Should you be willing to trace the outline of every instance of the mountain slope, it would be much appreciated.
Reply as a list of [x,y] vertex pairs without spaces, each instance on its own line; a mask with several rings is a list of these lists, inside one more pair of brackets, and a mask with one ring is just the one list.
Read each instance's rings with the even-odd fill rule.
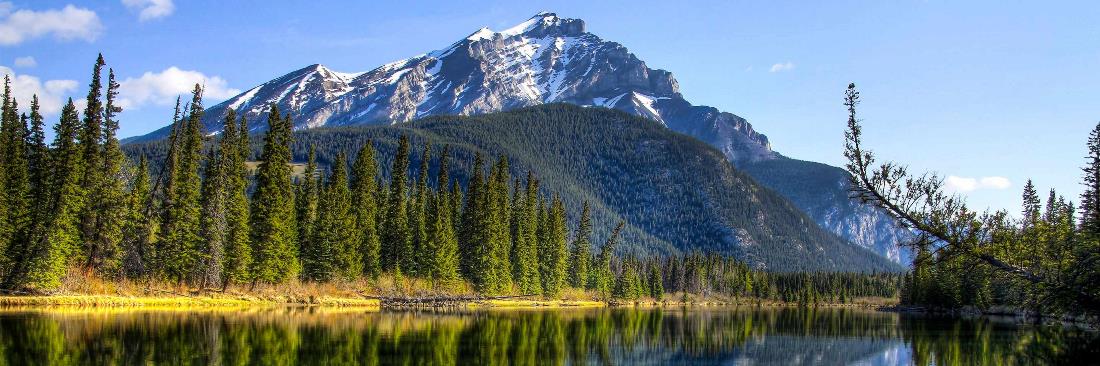
[[[669,130],[651,120],[608,109],[579,107],[567,104],[553,104],[471,117],[439,116],[391,126],[362,126],[312,129],[295,132],[295,159],[305,159],[310,144],[317,146],[319,159],[326,166],[339,151],[354,152],[368,140],[373,140],[383,159],[392,159],[398,135],[409,134],[412,145],[412,167],[419,165],[421,146],[429,140],[436,148],[450,144],[454,159],[453,177],[463,183],[467,180],[475,152],[482,152],[489,160],[500,155],[508,156],[513,175],[521,178],[529,169],[538,175],[544,192],[560,194],[574,223],[584,200],[591,203],[597,245],[620,219],[627,223],[621,251],[642,254],[668,254],[698,249],[734,255],[761,268],[784,271],[793,270],[898,270],[897,266],[874,253],[850,244],[820,227],[783,197],[755,182],[753,178],[733,167],[719,150],[692,138]],[[127,145],[130,154],[148,153],[157,154],[163,142]],[[383,170],[389,169],[390,160],[381,160]],[[436,175],[434,165],[429,177]]]
[[[785,160],[771,149],[769,139],[741,117],[712,107],[693,105],[681,96],[677,82],[669,71],[651,68],[621,45],[586,32],[584,20],[563,18],[551,13],[541,13],[516,26],[497,33],[484,28],[440,50],[393,62],[366,72],[340,73],[321,65],[311,65],[255,87],[231,99],[207,109],[203,120],[207,131],[217,131],[227,110],[233,108],[253,122],[253,131],[260,131],[271,103],[293,116],[297,129],[331,126],[391,124],[431,115],[475,115],[555,102],[612,108],[655,120],[671,130],[693,136],[717,148],[728,160],[741,167],[763,162],[749,173],[767,178],[770,162],[780,158],[786,178],[815,182],[822,170],[808,162]],[[892,256],[894,239],[887,215],[855,206],[855,202],[833,199],[847,194],[831,182],[824,185],[801,185],[795,192],[778,185],[772,186],[810,213],[820,225],[869,248],[879,248],[882,255]],[[168,135],[167,127],[145,136],[133,138],[128,142],[151,141]],[[827,208],[820,202],[792,198],[801,196],[826,197]],[[825,175],[845,174],[843,170],[831,166]],[[776,181],[761,179],[767,185]]]

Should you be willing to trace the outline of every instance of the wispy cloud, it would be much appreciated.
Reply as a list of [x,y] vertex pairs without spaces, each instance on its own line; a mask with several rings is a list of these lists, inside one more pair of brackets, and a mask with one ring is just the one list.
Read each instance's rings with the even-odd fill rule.
[[774,64],[770,67],[769,72],[773,73],[793,70],[797,66],[789,61],[785,63],[778,63]]
[[1011,187],[1011,183],[1009,179],[999,176],[990,176],[977,178],[967,177],[962,177],[951,175],[946,178],[944,182],[946,188],[951,191],[958,192],[971,192],[981,189],[1002,190]]
[[37,66],[36,58],[29,56],[24,57],[19,57],[14,60],[14,66],[18,67],[29,68]]
[[174,12],[175,8],[173,0],[121,0],[124,5],[132,10],[139,12],[139,21],[146,21],[165,17],[170,15]]
[[102,33],[103,27],[97,14],[93,11],[67,4],[64,8],[38,11],[25,9],[16,10],[10,2],[0,2],[0,45],[18,45],[24,41],[49,35],[56,39],[63,40],[69,40],[78,39],[88,41],[93,41]]
[[59,112],[69,93],[77,89],[78,83],[74,80],[51,80],[43,81],[34,75],[17,74],[10,68],[0,65],[0,75],[5,75],[11,77],[11,90],[21,109],[25,110],[29,108],[33,96],[38,95],[41,110],[44,115],[53,115]]
[[166,106],[175,102],[177,96],[191,93],[195,84],[204,85],[203,96],[209,100],[216,101],[227,99],[240,93],[240,89],[230,88],[226,80],[218,76],[209,76],[199,71],[183,70],[173,66],[159,72],[147,72],[136,78],[128,78],[120,82],[119,97],[119,104],[124,108],[135,109],[147,104]]

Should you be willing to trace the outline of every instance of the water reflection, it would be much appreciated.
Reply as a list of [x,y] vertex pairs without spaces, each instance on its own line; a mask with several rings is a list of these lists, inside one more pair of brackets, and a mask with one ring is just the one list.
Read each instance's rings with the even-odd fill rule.
[[617,364],[890,365],[930,365],[1058,363],[1081,364],[1096,361],[1099,343],[1094,333],[1058,327],[1031,327],[990,320],[963,320],[907,317],[888,313],[841,309],[604,309],[449,313],[377,312],[325,309],[279,308],[270,309],[190,311],[78,310],[71,311],[11,310],[0,312],[0,364],[20,365],[135,364],[255,365],[317,364],[321,365],[394,364],[477,365],[496,364]]

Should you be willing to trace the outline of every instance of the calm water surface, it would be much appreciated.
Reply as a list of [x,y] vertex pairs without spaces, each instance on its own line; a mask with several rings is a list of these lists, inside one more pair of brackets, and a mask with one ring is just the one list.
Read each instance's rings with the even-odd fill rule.
[[433,313],[294,308],[273,308],[225,311],[47,310],[0,310],[0,365],[143,364],[249,365],[315,364],[320,365],[391,364],[485,365],[489,364],[730,365],[843,365],[1100,364],[1100,342],[1096,333],[1062,327],[1035,327],[988,319],[966,320],[919,317],[862,310],[773,308],[525,310]]

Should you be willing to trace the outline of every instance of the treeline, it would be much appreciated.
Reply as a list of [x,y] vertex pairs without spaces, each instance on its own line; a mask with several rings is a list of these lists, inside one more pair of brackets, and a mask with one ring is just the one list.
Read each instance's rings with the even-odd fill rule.
[[[1075,218],[1078,212],[1073,203],[1051,188],[1044,203],[1030,179],[1023,188],[1021,213],[1018,219],[1011,218],[1006,212],[998,212],[993,217],[996,227],[991,234],[996,236],[997,240],[981,248],[982,252],[1060,283],[1084,285],[1096,289],[1098,267],[1095,240],[1099,239],[1094,224]],[[1039,286],[1014,274],[1001,271],[972,256],[945,256],[930,247],[920,247],[917,252],[912,270],[906,274],[902,283],[901,302],[905,304],[921,305],[952,309],[968,306],[985,309],[995,306],[1008,306],[1038,314],[1076,312],[1066,300],[1065,287]],[[1085,217],[1098,217],[1096,203],[1083,206],[1080,212]],[[1090,143],[1090,150],[1100,151],[1100,125]],[[1097,169],[1099,165],[1085,169]]]
[[[715,294],[804,302],[844,301],[855,296],[893,296],[897,276],[829,273],[774,274],[756,270],[726,255],[694,253],[682,256],[616,257],[624,222],[596,242],[588,202],[582,204],[575,227],[570,229],[566,206],[558,195],[546,195],[534,173],[513,177],[505,155],[490,163],[477,153],[463,183],[451,177],[452,149],[424,143],[417,168],[410,166],[410,140],[402,135],[392,158],[380,156],[370,141],[361,145],[353,157],[341,151],[321,169],[311,149],[304,171],[294,169],[292,120],[272,105],[258,157],[254,154],[247,120],[229,111],[216,138],[204,131],[202,89],[196,85],[189,102],[178,101],[162,161],[150,162],[144,156],[126,160],[114,131],[118,129],[117,83],[110,69],[106,85],[100,83],[105,63],[100,56],[95,65],[82,118],[71,99],[63,108],[52,143],[45,144],[44,121],[35,98],[27,115],[20,115],[7,79],[0,123],[0,177],[4,190],[0,196],[1,288],[7,292],[58,288],[67,274],[94,275],[113,280],[164,281],[206,289],[297,281],[316,282],[372,280],[384,275],[424,279],[440,289],[454,289],[467,282],[481,294],[530,294],[556,298],[567,288],[584,289],[603,299],[661,298],[667,293]],[[382,173],[379,161],[390,161],[388,182]]]

